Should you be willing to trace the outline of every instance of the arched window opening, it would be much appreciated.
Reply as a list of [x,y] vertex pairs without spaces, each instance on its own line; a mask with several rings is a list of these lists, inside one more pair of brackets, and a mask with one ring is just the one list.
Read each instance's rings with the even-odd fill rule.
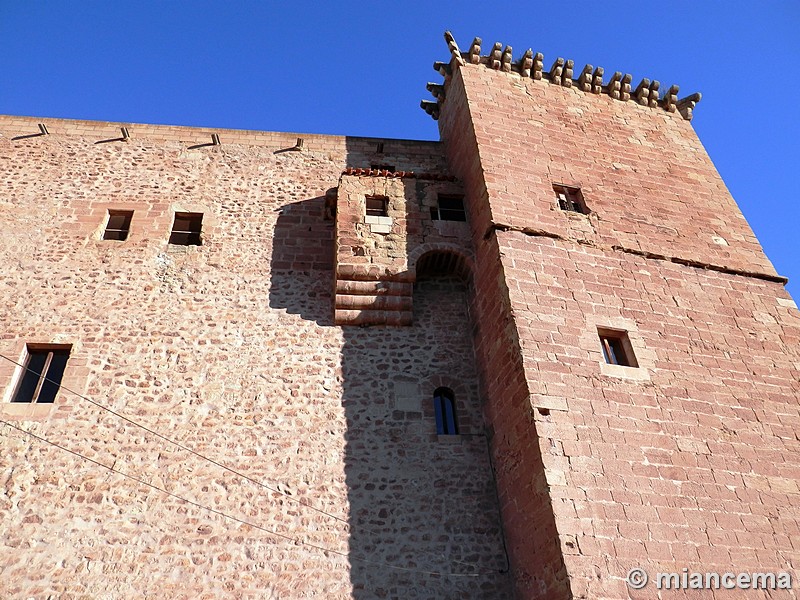
[[435,413],[437,434],[442,435],[457,435],[458,433],[454,395],[452,391],[448,388],[443,387],[435,390],[434,395],[434,409]]

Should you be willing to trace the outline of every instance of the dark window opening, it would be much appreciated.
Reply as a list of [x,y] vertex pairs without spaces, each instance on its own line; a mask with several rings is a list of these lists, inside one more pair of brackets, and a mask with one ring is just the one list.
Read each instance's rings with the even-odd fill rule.
[[589,212],[579,188],[565,186],[563,185],[552,185],[557,198],[560,209],[564,211],[580,213],[581,214],[588,214]]
[[627,333],[623,331],[606,329],[598,329],[604,360],[608,364],[631,367],[638,367],[638,363],[633,352]]
[[391,172],[395,172],[396,170],[394,165],[384,164],[371,164],[371,169],[383,171],[384,170]]
[[202,213],[176,213],[169,243],[177,245],[201,245]]
[[113,240],[122,241],[126,240],[129,234],[133,211],[108,210],[108,220],[103,237],[104,240]]
[[325,220],[335,220],[336,216],[338,193],[337,188],[331,188],[327,190],[325,196],[324,211],[323,216]]
[[458,433],[455,406],[455,402],[453,392],[448,388],[437,388],[434,393],[434,406],[437,434],[442,435],[457,435]]
[[13,395],[12,402],[27,403],[53,403],[58,392],[70,352],[71,346],[60,346],[27,346],[27,354],[24,364],[25,369]]
[[366,214],[369,216],[388,216],[388,198],[383,196],[366,196]]
[[464,205],[463,196],[458,196],[438,195],[437,206],[431,208],[431,218],[434,220],[442,220],[466,222],[466,217]]

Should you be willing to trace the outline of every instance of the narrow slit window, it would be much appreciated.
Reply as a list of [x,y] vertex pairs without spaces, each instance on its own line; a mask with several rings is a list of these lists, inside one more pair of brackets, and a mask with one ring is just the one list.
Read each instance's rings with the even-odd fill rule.
[[172,230],[169,241],[170,244],[179,245],[202,245],[201,236],[203,213],[182,213],[176,213]]
[[631,367],[638,367],[638,363],[635,356],[627,334],[625,331],[607,329],[598,329],[599,336],[604,359],[607,364]]
[[454,396],[452,391],[448,388],[437,388],[434,393],[434,408],[437,434],[442,435],[457,435],[458,433]]
[[437,206],[431,208],[431,218],[434,220],[440,220],[466,222],[466,218],[463,196],[439,195],[437,201]]
[[366,214],[369,216],[381,216],[385,217],[388,216],[388,198],[383,196],[366,196]]
[[581,192],[579,188],[555,184],[553,188],[557,198],[559,208],[563,211],[580,213],[581,214],[588,214],[589,212]]
[[24,363],[24,369],[12,398],[12,402],[23,403],[53,403],[60,387],[70,352],[71,346],[30,346],[26,347],[26,357]]
[[108,210],[108,219],[105,231],[103,237],[104,240],[111,240],[122,241],[126,240],[129,234],[132,217],[134,211],[112,210]]

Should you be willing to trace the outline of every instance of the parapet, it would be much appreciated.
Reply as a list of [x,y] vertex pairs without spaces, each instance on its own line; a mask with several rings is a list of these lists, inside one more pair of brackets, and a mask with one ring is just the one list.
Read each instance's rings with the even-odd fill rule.
[[[517,60],[513,59],[511,46],[495,43],[487,55],[482,55],[482,39],[475,37],[467,52],[462,52],[451,33],[447,30],[444,35],[451,55],[450,63],[434,62],[434,69],[447,79],[451,75],[454,63],[458,65],[473,64],[508,73],[515,73],[524,78],[547,81],[551,84],[577,88],[587,93],[608,95],[613,99],[625,102],[630,101],[652,108],[660,108],[669,112],[677,112],[685,119],[691,121],[693,110],[702,97],[699,92],[678,100],[679,86],[673,84],[661,95],[659,81],[643,78],[636,87],[632,87],[632,75],[618,71],[613,73],[608,82],[604,82],[604,68],[586,64],[575,79],[574,61],[558,57],[548,71],[544,69],[544,58],[542,53],[534,53],[530,48]],[[439,105],[446,95],[442,84],[428,83],[427,88],[437,101],[421,101],[421,107],[437,121],[439,114]]]

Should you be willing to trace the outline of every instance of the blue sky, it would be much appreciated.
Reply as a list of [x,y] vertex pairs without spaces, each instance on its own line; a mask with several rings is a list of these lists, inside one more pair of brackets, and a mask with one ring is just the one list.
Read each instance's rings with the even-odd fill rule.
[[790,278],[789,290],[800,301],[800,260],[797,256],[800,204],[793,177],[800,169],[798,156],[800,80],[792,70],[800,61],[800,3],[793,0],[740,3],[701,0],[573,2],[377,2],[167,1],[66,1],[0,0],[0,114],[423,139],[438,139],[436,125],[417,105],[428,96],[424,83],[441,79],[432,69],[433,61],[448,58],[441,33],[449,28],[464,49],[475,36],[512,45],[516,59],[528,47],[544,54],[547,68],[557,56],[633,74],[635,82],[644,77],[681,85],[681,96],[699,90],[705,96],[695,111],[694,127],[779,273]]

